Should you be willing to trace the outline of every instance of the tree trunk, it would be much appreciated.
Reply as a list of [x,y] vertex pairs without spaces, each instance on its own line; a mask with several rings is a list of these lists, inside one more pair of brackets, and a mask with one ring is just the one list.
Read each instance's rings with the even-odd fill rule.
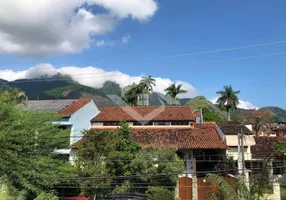
[[231,121],[230,114],[230,108],[228,111],[228,121]]
[[149,93],[146,93],[146,99],[147,97],[146,102],[147,106],[149,106]]

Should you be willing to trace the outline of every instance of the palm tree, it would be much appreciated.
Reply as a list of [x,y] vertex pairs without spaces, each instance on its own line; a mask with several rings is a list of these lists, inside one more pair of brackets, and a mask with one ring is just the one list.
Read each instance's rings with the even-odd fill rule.
[[128,86],[124,88],[124,93],[122,97],[122,99],[126,102],[131,106],[136,106],[138,103],[138,97],[142,92],[141,86],[140,88],[136,83],[132,83],[134,84]]
[[[153,86],[156,86],[155,82],[156,80],[149,75],[148,77],[142,77],[141,82],[140,80],[139,86],[142,90],[142,100],[144,100],[144,93],[146,96],[146,105],[149,106],[149,95],[152,90],[153,92]],[[142,102],[142,105],[144,105],[144,102]]]
[[206,194],[213,200],[242,200],[240,199],[247,200],[251,200],[253,199],[249,189],[247,187],[244,183],[242,179],[237,180],[235,183],[235,189],[222,177],[216,174],[211,174],[211,173],[206,176],[206,181],[216,188],[218,188],[218,192],[217,192],[210,190]]
[[219,108],[222,110],[226,110],[228,114],[228,121],[230,121],[230,112],[234,110],[237,110],[237,105],[239,104],[239,100],[237,96],[240,92],[241,91],[233,91],[232,86],[224,86],[224,90],[222,90],[215,93],[222,95],[218,98],[217,103],[219,104]]
[[177,87],[175,83],[174,83],[172,84],[164,90],[166,92],[166,96],[170,96],[172,99],[174,105],[179,104],[177,97],[177,95],[186,93],[189,91],[181,89],[182,85],[183,84],[179,84]]
[[241,177],[235,180],[234,184],[231,186],[225,179],[225,178],[216,174],[209,173],[206,177],[206,181],[219,190],[217,192],[210,190],[206,194],[213,200],[242,200],[240,199],[247,200],[260,200],[265,199],[263,194],[267,193],[267,191],[269,187],[269,170],[268,164],[271,157],[270,155],[269,157],[263,160],[262,167],[260,173],[253,176],[250,185],[250,187],[247,186],[243,177]]

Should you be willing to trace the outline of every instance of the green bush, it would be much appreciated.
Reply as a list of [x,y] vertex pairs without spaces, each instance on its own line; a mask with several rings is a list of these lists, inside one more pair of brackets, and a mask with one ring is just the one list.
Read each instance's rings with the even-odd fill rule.
[[159,187],[150,187],[146,192],[147,198],[151,200],[173,200],[175,199],[175,195],[174,192],[170,191],[170,190]]

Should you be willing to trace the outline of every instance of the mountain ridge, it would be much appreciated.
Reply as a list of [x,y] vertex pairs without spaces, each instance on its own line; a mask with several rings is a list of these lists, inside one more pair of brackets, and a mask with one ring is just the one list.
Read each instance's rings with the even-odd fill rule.
[[[108,96],[110,93],[116,95],[120,98],[122,89],[120,87],[117,83],[109,81],[105,82],[102,87],[94,88],[87,86],[82,85],[72,80],[70,77],[58,74],[54,76],[49,78],[44,77],[32,79],[23,79],[12,81],[11,82],[1,79],[0,80],[0,88],[6,89],[11,87],[15,87],[21,89],[26,93],[30,100],[34,100],[59,99],[67,99],[71,98],[73,99],[86,98],[101,97],[105,98],[110,101],[110,99]],[[225,111],[221,111],[216,105],[209,101],[203,96],[198,96],[193,98],[183,98],[178,100],[183,105],[188,105],[192,106],[194,112],[199,109],[205,107],[216,112],[225,120],[227,115]],[[274,116],[276,121],[286,121],[286,110],[276,106],[266,106],[259,109],[261,110],[270,111]],[[165,95],[157,92],[153,92],[150,96],[150,104],[158,106],[164,104],[172,104],[171,99],[166,99]],[[232,119],[235,120],[241,120],[241,118],[251,110],[239,109],[236,111],[232,112]]]

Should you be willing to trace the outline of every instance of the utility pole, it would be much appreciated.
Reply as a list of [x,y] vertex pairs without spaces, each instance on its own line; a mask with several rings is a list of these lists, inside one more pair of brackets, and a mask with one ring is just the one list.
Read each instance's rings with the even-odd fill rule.
[[241,131],[241,137],[240,135],[241,139],[241,145],[242,159],[242,174],[244,178],[245,175],[245,159],[244,155],[245,157],[244,152],[244,136],[242,128]]
[[244,136],[242,128],[239,134],[238,132],[238,167],[239,173],[243,175],[244,178],[245,175],[245,164],[244,147]]

